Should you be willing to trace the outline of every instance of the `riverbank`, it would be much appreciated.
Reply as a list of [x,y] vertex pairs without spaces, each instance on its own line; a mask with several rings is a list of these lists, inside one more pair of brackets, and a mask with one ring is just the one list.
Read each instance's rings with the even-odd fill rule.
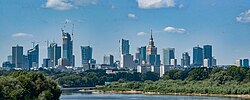
[[151,92],[137,91],[133,90],[129,91],[110,91],[96,90],[96,91],[92,93],[97,94],[139,94],[154,95],[171,95],[186,96],[205,96],[220,97],[230,97],[237,98],[250,99],[250,95],[241,95],[225,94],[207,94],[191,93],[172,93],[156,92]]

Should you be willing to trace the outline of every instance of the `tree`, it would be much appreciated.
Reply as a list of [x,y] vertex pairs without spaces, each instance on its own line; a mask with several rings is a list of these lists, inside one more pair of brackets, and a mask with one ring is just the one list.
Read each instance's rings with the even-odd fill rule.
[[144,74],[143,74],[142,78],[145,82],[145,80],[149,80],[156,81],[160,79],[159,74],[152,72],[148,72]]

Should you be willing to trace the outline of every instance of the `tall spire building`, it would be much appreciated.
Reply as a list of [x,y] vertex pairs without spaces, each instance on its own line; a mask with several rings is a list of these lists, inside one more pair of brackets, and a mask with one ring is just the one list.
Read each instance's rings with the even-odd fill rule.
[[63,58],[66,58],[68,61],[68,66],[74,66],[75,64],[73,52],[73,41],[70,34],[63,31],[65,30],[62,30],[62,31],[63,45]]
[[157,54],[157,47],[155,47],[152,33],[152,29],[151,31],[151,34],[149,44],[147,47],[147,52],[146,50],[147,58],[147,63],[150,65],[155,65],[159,66],[160,64],[160,55]]
[[156,55],[157,53],[157,48],[155,47],[153,38],[152,33],[152,29],[151,31],[151,35],[148,47],[147,48],[147,55],[151,55],[150,54]]

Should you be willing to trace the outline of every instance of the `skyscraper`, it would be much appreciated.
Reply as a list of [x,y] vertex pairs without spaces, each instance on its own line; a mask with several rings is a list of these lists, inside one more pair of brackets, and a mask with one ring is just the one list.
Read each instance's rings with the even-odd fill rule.
[[171,61],[171,59],[175,59],[175,48],[166,48],[164,49],[163,50],[163,64],[166,65],[170,65]]
[[112,55],[104,55],[103,62],[103,64],[110,65],[112,67],[114,67],[114,56]]
[[169,59],[171,60],[170,63],[171,61],[170,65],[173,66],[177,66],[177,59]]
[[73,51],[73,40],[71,39],[71,35],[69,33],[65,33],[63,29],[62,31],[63,45],[63,58],[64,58],[68,59],[69,65],[67,66],[74,66],[75,65]]
[[48,48],[48,57],[50,60],[50,64],[47,65],[52,65],[49,67],[56,67],[54,66],[58,65],[58,61],[61,57],[61,46],[58,46],[56,42],[55,44],[54,42],[50,44]]
[[212,58],[213,60],[212,53],[212,46],[210,45],[204,45],[203,48],[203,56],[204,58],[202,59],[208,59],[208,67],[212,66]]
[[12,64],[14,64],[16,68],[23,68],[23,48],[24,47],[20,46],[16,45],[18,46],[13,46],[12,49]]
[[37,44],[34,48],[30,49],[27,51],[28,61],[29,68],[33,68],[31,67],[38,68],[39,66],[39,45]]
[[134,65],[133,59],[133,55],[129,54],[122,54],[121,57],[120,67],[122,68],[129,69],[134,69],[135,68]]
[[82,65],[87,64],[89,64],[89,62],[92,58],[92,47],[88,46],[81,46],[82,62]]
[[151,29],[151,34],[150,38],[149,45],[148,44],[146,51],[147,49],[146,53],[147,57],[147,63],[150,65],[155,65],[159,63],[160,59],[158,59],[159,55],[157,55],[157,48],[154,44],[153,35],[152,36],[152,31]]
[[130,44],[129,45],[129,40],[121,39],[123,40],[119,41],[120,45],[120,51],[121,55],[124,54],[129,54]]
[[141,46],[143,47],[138,48],[139,52],[139,64],[142,64],[143,61],[147,62],[146,61],[146,46]]
[[198,47],[194,47],[193,50],[193,65],[196,66],[202,66],[203,64],[203,49],[201,47],[197,46]]
[[241,67],[249,67],[249,59],[244,59],[242,60],[242,64],[243,66]]
[[157,53],[157,47],[155,47],[153,38],[152,33],[152,29],[151,31],[151,35],[148,47],[147,48],[147,55],[156,55]]
[[184,52],[182,55],[181,64],[182,67],[190,67],[190,57],[188,52]]
[[242,59],[238,59],[240,60],[236,60],[236,66],[240,67],[244,66],[242,64]]

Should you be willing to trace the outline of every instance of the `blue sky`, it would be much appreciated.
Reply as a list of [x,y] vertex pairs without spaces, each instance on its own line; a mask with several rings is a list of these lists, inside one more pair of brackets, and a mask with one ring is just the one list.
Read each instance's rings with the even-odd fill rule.
[[11,46],[18,44],[24,46],[25,50],[32,48],[32,40],[40,44],[40,65],[43,57],[46,57],[46,40],[55,41],[61,46],[61,30],[66,20],[68,23],[65,31],[71,32],[71,29],[73,22],[75,26],[74,33],[74,53],[76,56],[76,65],[80,66],[80,46],[88,45],[89,44],[93,47],[94,57],[100,64],[103,60],[103,55],[108,54],[114,54],[116,59],[119,59],[119,39],[124,38],[130,40],[131,48],[130,50],[133,55],[137,47],[147,45],[149,40],[149,33],[151,28],[154,33],[155,44],[158,48],[158,52],[162,54],[162,48],[172,47],[176,48],[176,56],[179,60],[182,53],[188,51],[192,56],[192,47],[198,45],[209,44],[213,45],[213,54],[217,59],[219,64],[233,64],[237,58],[250,58],[250,0],[0,0],[0,55],[0,62],[4,62],[11,53]]

